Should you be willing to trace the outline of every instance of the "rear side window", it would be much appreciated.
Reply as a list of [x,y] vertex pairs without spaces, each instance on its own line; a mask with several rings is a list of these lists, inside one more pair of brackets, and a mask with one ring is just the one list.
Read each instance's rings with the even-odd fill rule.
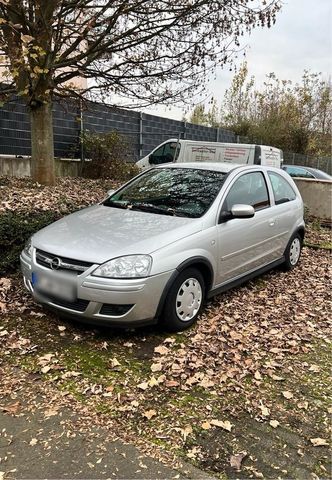
[[293,189],[286,179],[280,175],[274,172],[268,172],[269,177],[271,182],[275,200],[276,205],[290,201],[294,200],[297,197]]
[[311,173],[304,169],[299,167],[286,167],[285,169],[290,176],[296,177],[311,178],[316,178]]
[[256,172],[252,173],[248,173],[243,175],[235,181],[227,195],[222,210],[225,211],[230,211],[234,204],[244,204],[253,206],[256,211],[270,206],[268,192],[264,176],[261,172]]

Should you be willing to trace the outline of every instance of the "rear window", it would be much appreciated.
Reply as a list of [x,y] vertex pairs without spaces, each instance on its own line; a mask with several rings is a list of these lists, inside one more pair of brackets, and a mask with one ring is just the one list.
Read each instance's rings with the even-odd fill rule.
[[297,199],[296,198],[296,194],[292,187],[285,178],[278,174],[274,172],[267,172],[271,182],[274,195],[275,203],[276,205],[283,203]]

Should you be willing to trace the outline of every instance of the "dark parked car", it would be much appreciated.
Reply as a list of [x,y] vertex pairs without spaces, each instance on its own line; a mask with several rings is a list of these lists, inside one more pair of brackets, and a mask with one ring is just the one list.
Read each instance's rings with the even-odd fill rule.
[[305,166],[289,165],[283,165],[282,168],[284,170],[292,177],[303,178],[308,178],[322,180],[328,180],[332,181],[332,177],[328,174],[327,173],[315,168]]

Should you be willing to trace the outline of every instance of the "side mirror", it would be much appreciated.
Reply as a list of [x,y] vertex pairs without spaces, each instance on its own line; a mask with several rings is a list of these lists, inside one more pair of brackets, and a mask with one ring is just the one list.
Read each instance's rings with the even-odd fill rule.
[[111,189],[107,191],[107,197],[109,197],[114,194],[115,190],[116,189]]
[[235,204],[231,209],[232,218],[250,218],[254,217],[255,213],[255,212],[254,208],[250,205],[239,204]]

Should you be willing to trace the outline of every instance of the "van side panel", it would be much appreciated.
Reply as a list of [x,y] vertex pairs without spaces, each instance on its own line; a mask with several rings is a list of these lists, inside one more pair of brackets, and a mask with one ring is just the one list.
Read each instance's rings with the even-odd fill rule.
[[[173,161],[180,162],[222,162],[238,164],[252,164],[277,167],[275,168],[280,168],[282,163],[283,153],[280,149],[273,147],[261,145],[228,143],[206,142],[178,139],[168,139],[158,146],[148,155],[137,162],[137,166],[142,169],[150,167],[154,162],[150,161],[151,156],[156,152],[164,145],[172,143],[176,146],[174,153],[176,152],[175,159],[173,153]],[[171,161],[166,159],[165,161]]]

